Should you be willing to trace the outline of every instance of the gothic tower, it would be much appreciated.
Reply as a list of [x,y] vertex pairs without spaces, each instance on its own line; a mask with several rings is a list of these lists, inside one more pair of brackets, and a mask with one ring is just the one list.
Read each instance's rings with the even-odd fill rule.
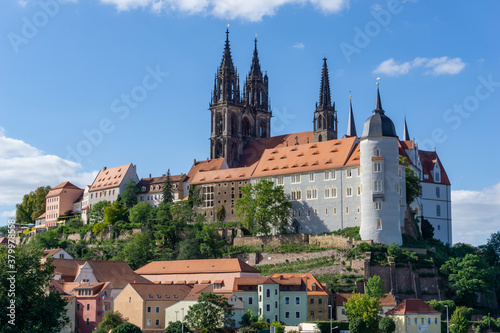
[[318,142],[337,139],[337,116],[334,103],[332,106],[328,70],[326,61],[327,59],[323,57],[323,66],[322,71],[319,104],[316,102],[316,110],[314,114],[314,141]]
[[229,166],[233,167],[238,163],[243,147],[241,139],[241,123],[244,105],[240,95],[239,78],[236,69],[233,64],[229,43],[229,32],[227,29],[225,45],[222,61],[215,78],[213,94],[210,106],[211,114],[210,158],[225,158]]

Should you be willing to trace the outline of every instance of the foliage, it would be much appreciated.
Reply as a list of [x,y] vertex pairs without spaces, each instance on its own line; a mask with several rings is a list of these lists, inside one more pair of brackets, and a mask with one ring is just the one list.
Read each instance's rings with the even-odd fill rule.
[[121,199],[120,201],[128,208],[130,208],[137,204],[137,197],[140,192],[140,190],[133,178],[129,178],[125,184],[125,188],[122,194],[121,195]]
[[470,321],[467,319],[462,311],[458,311],[458,307],[457,309],[452,315],[449,323],[450,327],[449,329],[451,333],[467,333],[471,325]]
[[354,319],[361,319],[366,325],[366,332],[376,332],[380,318],[379,314],[382,309],[377,298],[373,298],[366,294],[354,294],[345,304],[346,314],[350,321]]
[[267,275],[275,273],[290,273],[309,272],[315,268],[334,265],[336,261],[335,257],[325,256],[327,257],[322,257],[300,260],[292,261],[288,263],[281,263],[273,264],[259,265],[258,267],[262,275]]
[[[190,328],[188,324],[186,323],[183,325],[181,321],[176,321],[174,322],[169,322],[165,330],[165,333],[185,333],[190,332]],[[184,329],[184,330],[182,329],[183,327]]]
[[434,232],[435,230],[431,223],[426,219],[423,219],[421,228],[422,230],[422,236],[424,240],[428,240],[434,238]]
[[96,203],[93,206],[89,213],[88,220],[89,224],[93,224],[103,222],[104,218],[104,211],[106,207],[110,207],[111,205],[109,201],[104,200]]
[[34,191],[32,191],[28,194],[24,195],[22,202],[16,205],[16,222],[22,224],[28,224],[33,223],[36,218],[44,213],[46,209],[46,196],[50,190],[50,186],[43,186],[38,188]]
[[337,230],[332,232],[331,233],[331,234],[344,237],[349,238],[360,241],[361,239],[361,237],[359,233],[360,229],[360,227],[345,227],[347,228]]
[[389,317],[383,317],[379,322],[379,330],[383,332],[384,333],[391,333],[395,332],[396,328],[396,327],[395,323],[393,319]]
[[441,317],[442,320],[446,320],[446,304],[448,307],[448,315],[450,315],[454,312],[456,308],[456,303],[452,300],[444,300],[442,301],[433,300],[426,302],[426,303],[434,309],[442,314]]
[[236,200],[235,206],[236,210],[236,215],[243,218],[243,225],[254,235],[260,234],[265,235],[269,235],[274,227],[279,232],[284,234],[291,213],[292,203],[287,198],[282,186],[274,186],[273,182],[266,180],[262,180],[254,185],[250,184],[241,189],[242,197]]
[[500,267],[500,231],[498,232],[490,234],[490,238],[488,238],[487,243],[484,247],[484,249],[487,255],[487,257],[491,258],[493,260],[488,260],[491,265],[495,264]]
[[[333,320],[331,323],[333,328],[333,327],[337,327],[337,329],[333,329],[333,333],[337,332],[340,332],[340,330],[349,330],[349,322],[345,321],[337,321]],[[331,321],[328,320],[324,321],[314,321],[318,326],[321,332],[324,333],[329,333],[330,331],[330,322]]]
[[477,300],[476,292],[487,292],[491,287],[492,273],[485,260],[476,255],[471,254],[467,254],[462,258],[452,258],[439,268],[444,272],[448,274],[448,278],[451,289],[455,292],[457,304],[475,305]]
[[136,269],[143,266],[153,259],[154,255],[153,256],[154,241],[149,233],[137,233],[125,244],[123,248],[115,259],[119,259],[124,260],[130,265],[132,269]]
[[349,320],[349,331],[352,333],[364,333],[368,331],[366,325],[366,323],[360,318],[354,318]]
[[120,312],[110,311],[111,312],[106,312],[103,317],[103,319],[99,324],[97,328],[97,333],[106,333],[127,321]]
[[141,329],[137,326],[133,324],[127,322],[122,324],[121,324],[115,328],[112,332],[113,333],[141,333]]
[[416,173],[409,167],[410,162],[407,157],[399,156],[400,163],[405,164],[406,187],[406,204],[410,204],[418,197],[422,196],[422,187],[420,183],[420,179]]
[[211,293],[202,293],[199,297],[197,303],[190,308],[186,316],[185,320],[191,327],[199,329],[204,328],[212,331],[217,328],[232,327],[234,326],[234,320],[232,319],[233,311],[231,306],[225,297]]
[[0,228],[0,237],[8,237],[8,233],[9,227],[7,226],[3,226],[1,227]]
[[[66,301],[49,285],[54,273],[54,268],[51,264],[51,259],[42,264],[39,260],[42,256],[42,251],[30,245],[20,245],[16,247],[0,247],[0,327],[2,332],[41,333],[59,332],[68,320],[65,314]],[[8,316],[11,312],[15,312],[15,327],[8,322],[13,319]],[[11,284],[15,284],[15,290],[11,290]],[[14,311],[8,308],[14,306]]]
[[273,321],[270,326],[275,327],[275,329],[276,333],[284,333],[285,331],[285,325],[284,325],[279,322],[277,322],[273,320]]
[[171,179],[170,170],[169,168],[167,171],[166,178],[165,182],[164,182],[162,191],[163,193],[162,203],[165,204],[172,202],[173,202],[174,198],[173,193],[173,184]]
[[385,293],[383,280],[377,275],[374,276],[369,278],[366,285],[366,294],[367,294],[371,297],[378,299],[382,298]]
[[154,209],[148,201],[143,201],[130,208],[129,213],[129,219],[131,223],[131,228],[138,228],[142,226],[146,230],[151,231],[153,230],[152,217]]
[[184,203],[162,203],[156,208],[156,212],[154,230],[154,234],[155,238],[161,241],[162,245],[170,248],[174,251],[181,240],[182,231],[186,226],[185,216],[181,214],[182,210],[174,217],[172,210],[175,210],[178,206]]
[[104,209],[104,215],[103,222],[105,226],[110,226],[112,230],[119,234],[123,229],[127,229],[129,220],[128,217],[128,210],[124,203],[120,201],[115,201],[111,206]]
[[253,313],[251,309],[249,309],[242,315],[242,319],[239,324],[242,327],[250,326],[253,323],[259,320],[258,315]]

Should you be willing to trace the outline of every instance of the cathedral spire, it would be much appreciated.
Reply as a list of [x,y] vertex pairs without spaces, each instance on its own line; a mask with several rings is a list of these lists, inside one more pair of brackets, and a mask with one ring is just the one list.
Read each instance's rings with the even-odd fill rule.
[[226,38],[224,51],[223,56],[223,58],[221,62],[221,70],[225,69],[228,70],[234,70],[234,67],[231,55],[229,39],[229,31],[227,27],[226,34]]
[[263,76],[260,65],[257,47],[257,40],[256,36],[254,42],[254,46],[253,57],[251,67],[245,83],[244,89],[244,93],[245,105],[253,107],[253,108],[262,112],[269,112],[269,102],[268,79],[267,74]]
[[350,104],[348,120],[348,124],[346,136],[352,136],[356,137],[357,136],[355,124],[352,107],[352,103],[351,96],[350,97]]
[[257,39],[255,36],[255,44],[253,56],[252,63],[250,71],[249,76],[250,77],[262,78],[262,74],[260,66],[257,48]]
[[376,103],[375,110],[372,112],[376,113],[380,113],[384,114],[385,112],[382,108],[381,100],[380,95],[379,88],[379,84],[377,81],[377,92]]
[[323,59],[323,64],[320,90],[319,103],[318,107],[321,108],[331,108],[331,97],[329,79],[327,64],[327,59],[325,56]]
[[404,117],[404,126],[403,137],[403,141],[409,141],[410,139],[409,133],[408,131],[406,119],[406,114]]
[[240,95],[239,80],[236,68],[234,67],[232,59],[229,41],[229,31],[227,28],[226,33],[226,38],[222,61],[220,66],[217,71],[214,84],[214,90],[212,98],[212,104],[215,104],[223,102],[227,102],[239,104],[241,102]]

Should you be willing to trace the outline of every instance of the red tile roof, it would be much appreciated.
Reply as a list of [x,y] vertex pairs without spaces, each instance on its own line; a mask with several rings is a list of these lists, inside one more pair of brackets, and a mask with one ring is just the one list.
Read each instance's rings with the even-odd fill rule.
[[227,165],[224,158],[217,158],[215,159],[199,161],[194,160],[194,162],[190,170],[187,175],[188,176],[188,180],[191,181],[196,174],[200,171],[210,171],[214,170],[227,169]]
[[184,299],[191,291],[192,287],[185,285],[170,285],[160,284],[130,283],[130,285],[140,296],[143,300],[148,301],[176,301]]
[[[308,294],[313,295],[330,295],[331,293],[326,289],[326,285],[324,285],[318,281],[314,275],[310,273],[283,273],[281,274],[277,273],[270,276],[279,283],[282,284],[281,281],[285,281],[288,279],[301,279],[307,287]],[[315,285],[315,288],[312,286]]]
[[255,273],[259,273],[261,272],[245,263],[239,259],[234,258],[232,259],[211,259],[189,260],[163,261],[157,261],[151,262],[136,270],[135,273],[143,275],[183,274],[208,273],[248,272]]
[[392,314],[396,315],[407,314],[442,314],[435,310],[423,301],[419,299],[406,299],[394,308],[388,311],[386,314]]
[[225,169],[210,171],[201,171],[196,174],[192,179],[191,184],[195,185],[196,184],[215,183],[219,182],[234,181],[248,180],[251,176],[257,165],[257,162],[254,165],[247,167]]
[[211,293],[214,291],[212,283],[208,285],[204,284],[200,284],[198,285],[194,285],[190,292],[185,296],[184,300],[196,301],[201,294],[204,293]]
[[[450,181],[444,168],[436,152],[434,151],[427,151],[419,150],[419,154],[420,160],[422,167],[422,172],[424,176],[426,175],[428,176],[427,179],[424,177],[422,182],[429,183],[434,183],[439,184],[450,185]],[[440,168],[441,174],[441,182],[435,182],[433,177],[432,170],[434,169],[435,163],[438,163]]]
[[100,170],[93,183],[90,188],[90,192],[99,191],[105,189],[118,187],[122,183],[127,172],[131,168],[135,166],[132,164],[128,164],[116,167],[107,168]]
[[65,190],[71,189],[72,190],[79,190],[83,193],[84,190],[76,186],[69,182],[64,182],[51,189],[49,191],[46,196],[46,198],[52,197],[60,194]]

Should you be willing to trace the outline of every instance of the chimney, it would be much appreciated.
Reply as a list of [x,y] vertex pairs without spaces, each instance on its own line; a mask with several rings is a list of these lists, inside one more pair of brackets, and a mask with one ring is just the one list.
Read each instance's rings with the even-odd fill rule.
[[151,178],[151,174],[149,174],[149,178]]
[[104,167],[103,170],[104,171],[108,168],[106,167]]
[[196,165],[196,160],[195,158],[193,164]]

